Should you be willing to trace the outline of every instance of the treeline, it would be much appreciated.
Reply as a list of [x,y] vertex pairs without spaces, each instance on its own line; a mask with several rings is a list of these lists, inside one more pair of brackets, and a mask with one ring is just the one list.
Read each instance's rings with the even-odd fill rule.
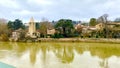
[[[72,19],[61,19],[57,21],[54,21],[50,22],[46,20],[45,20],[41,22],[36,22],[36,29],[38,33],[39,31],[40,35],[39,37],[47,38],[49,36],[52,38],[66,38],[73,37],[88,38],[120,38],[120,25],[115,25],[112,27],[110,27],[106,24],[113,22],[119,23],[120,22],[120,18],[116,18],[115,21],[110,21],[107,19],[108,15],[106,14],[103,15],[96,19],[97,18],[92,18],[91,17],[90,22],[86,23],[80,23],[82,22],[75,23],[77,22],[70,20]],[[28,31],[28,26],[24,24],[23,24],[22,20],[16,19],[13,21],[8,21],[4,19],[0,19],[0,40],[5,41],[6,41],[10,38],[8,37],[11,37],[13,31],[17,30],[21,30],[21,34],[20,35],[21,39],[24,39],[26,34]],[[103,27],[98,30],[89,30],[88,27],[94,27],[98,24],[100,24],[101,22],[103,26],[104,25]],[[54,29],[57,31],[53,34],[55,35],[48,35],[47,33],[47,29]],[[114,28],[119,29],[117,30],[113,30]],[[79,24],[81,25],[78,25]]]

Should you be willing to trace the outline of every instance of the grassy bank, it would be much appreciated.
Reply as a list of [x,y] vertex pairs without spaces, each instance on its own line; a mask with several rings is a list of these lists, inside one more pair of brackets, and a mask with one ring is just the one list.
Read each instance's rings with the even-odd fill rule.
[[79,38],[61,38],[57,39],[51,38],[40,38],[35,41],[42,42],[90,42],[95,43],[93,42],[98,43],[119,43],[120,45],[120,39],[110,39],[98,38],[99,39],[95,38],[83,38],[85,39]]

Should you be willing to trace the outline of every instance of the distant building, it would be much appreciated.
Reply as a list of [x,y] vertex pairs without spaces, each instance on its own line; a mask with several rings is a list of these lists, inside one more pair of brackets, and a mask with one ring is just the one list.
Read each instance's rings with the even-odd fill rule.
[[35,36],[34,35],[36,31],[35,24],[33,17],[30,19],[29,26],[28,34],[31,36]]
[[94,31],[98,29],[94,26],[89,26],[88,29]]
[[20,34],[22,30],[21,28],[17,30],[16,29],[13,33],[12,31],[12,35],[9,40],[12,41],[18,41],[20,38]]
[[83,26],[85,25],[81,25],[79,22],[79,24],[75,25],[74,29],[75,28],[76,29],[85,27]]
[[50,35],[54,35],[55,33],[55,29],[47,29],[47,34]]
[[16,41],[19,39],[19,33],[15,31],[16,32],[12,32],[12,36],[11,40]]
[[97,30],[101,30],[106,26],[102,23],[100,23],[95,26]]

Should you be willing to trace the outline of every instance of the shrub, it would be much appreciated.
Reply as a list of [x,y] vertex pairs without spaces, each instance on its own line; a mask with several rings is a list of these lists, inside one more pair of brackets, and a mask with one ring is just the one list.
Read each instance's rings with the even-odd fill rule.
[[52,38],[61,38],[65,37],[61,34],[55,33],[56,34],[52,35]]

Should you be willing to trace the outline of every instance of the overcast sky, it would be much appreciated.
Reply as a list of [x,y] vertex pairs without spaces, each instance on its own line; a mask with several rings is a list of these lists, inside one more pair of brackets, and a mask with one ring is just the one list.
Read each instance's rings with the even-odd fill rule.
[[58,20],[62,18],[70,19],[74,20],[89,21],[89,19],[93,17],[97,18],[102,15],[107,13],[108,15],[109,13],[109,19],[113,20],[117,17],[120,17],[120,0],[0,0],[0,18],[4,18],[9,20],[20,19],[24,22],[29,22],[30,18],[33,17],[34,17],[35,22],[36,21],[41,21],[41,20],[43,17],[48,19],[50,21],[54,20]]

